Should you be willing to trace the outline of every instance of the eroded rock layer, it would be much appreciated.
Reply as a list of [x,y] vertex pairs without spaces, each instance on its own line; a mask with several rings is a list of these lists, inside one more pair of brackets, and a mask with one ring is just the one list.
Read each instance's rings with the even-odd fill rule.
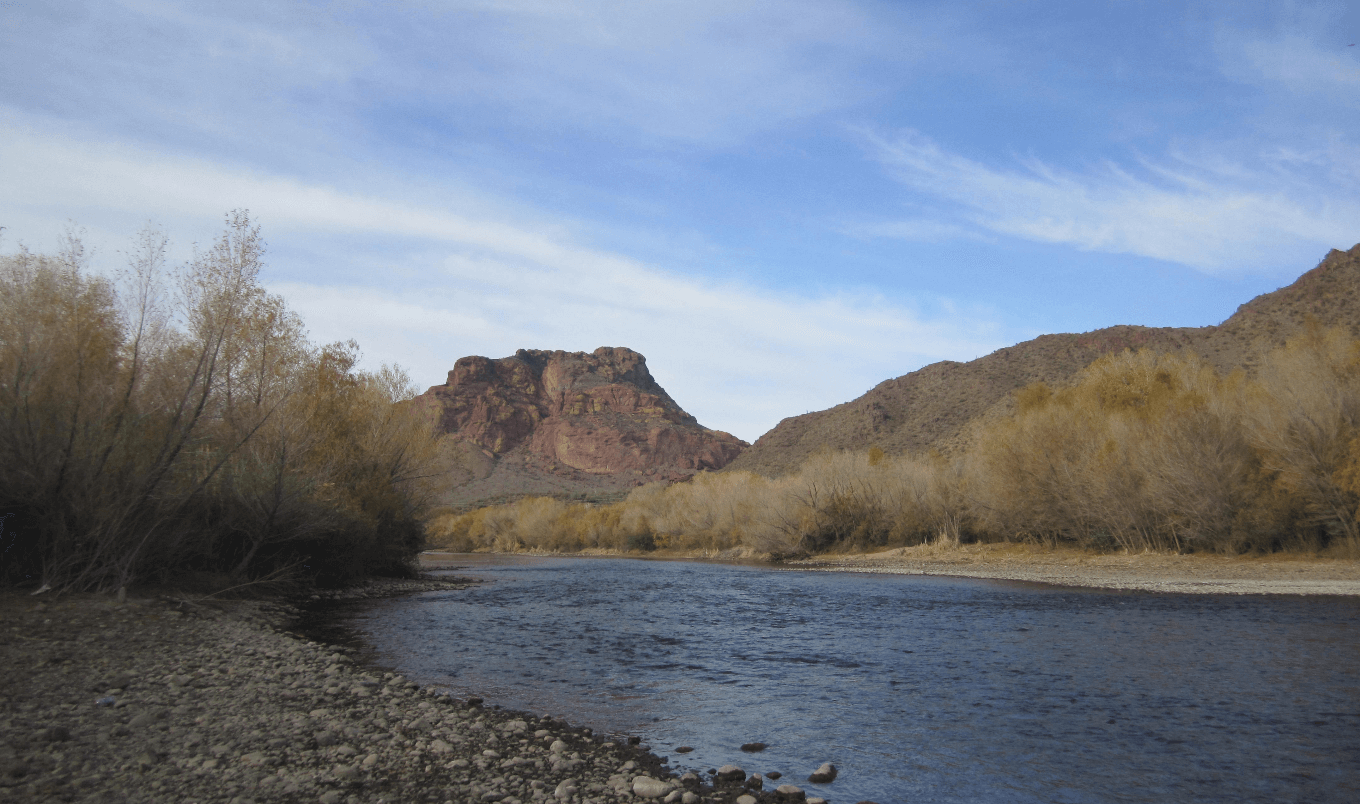
[[416,401],[429,410],[443,432],[453,435],[458,443],[453,450],[457,487],[451,501],[465,503],[484,498],[532,493],[583,493],[619,490],[653,480],[678,480],[703,469],[719,469],[733,461],[747,445],[730,434],[704,428],[669,396],[649,373],[644,356],[628,348],[603,347],[591,353],[519,349],[513,357],[494,359],[476,356],[459,358],[444,385],[432,387]]

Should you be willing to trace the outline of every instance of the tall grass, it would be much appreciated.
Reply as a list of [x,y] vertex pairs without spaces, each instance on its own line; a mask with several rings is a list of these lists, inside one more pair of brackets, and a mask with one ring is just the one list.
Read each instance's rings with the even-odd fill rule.
[[166,267],[166,237],[151,229],[142,234],[122,276],[108,279],[91,272],[82,242],[69,235],[59,253],[49,257],[22,249],[0,258],[0,571],[0,583],[40,583],[56,589],[107,589],[205,571],[245,581],[288,569],[324,581],[339,581],[374,571],[399,571],[419,547],[423,533],[420,519],[435,442],[429,425],[399,403],[414,393],[401,370],[358,371],[355,344],[309,344],[300,319],[258,283],[265,243],[246,213],[232,213],[220,238],[181,270]]
[[429,532],[431,544],[462,550],[679,549],[713,554],[728,551],[784,556],[962,541],[1032,541],[1116,550],[1238,553],[1333,548],[1360,555],[1357,519],[1360,481],[1360,344],[1345,333],[1314,328],[1267,356],[1257,376],[1221,375],[1194,355],[1128,351],[1097,360],[1067,387],[1033,385],[1015,392],[1012,413],[982,428],[968,452],[951,458],[934,455],[885,456],[880,450],[818,454],[793,475],[772,479],[744,472],[700,473],[686,483],[642,486],[616,505],[593,506],[536,498],[433,520]]

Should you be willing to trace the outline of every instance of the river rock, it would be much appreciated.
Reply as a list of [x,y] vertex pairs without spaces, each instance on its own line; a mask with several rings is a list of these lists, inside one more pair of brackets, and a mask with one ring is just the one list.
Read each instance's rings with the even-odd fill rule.
[[736,765],[722,765],[716,772],[716,779],[720,781],[743,781],[746,777],[745,771]]
[[71,740],[71,733],[69,729],[63,726],[54,726],[44,729],[38,733],[38,739],[43,742],[65,742]]
[[567,799],[574,795],[578,792],[578,788],[572,780],[564,780],[558,784],[554,791],[554,797],[561,799]]
[[828,763],[823,763],[817,770],[808,777],[808,782],[819,783],[830,783],[837,777],[838,771],[835,765]]
[[762,742],[752,742],[741,745],[740,750],[744,752],[752,753],[764,751],[768,745]]
[[656,798],[666,795],[671,789],[671,784],[643,775],[634,778],[632,788],[634,794],[646,798]]
[[736,804],[757,804],[758,800],[753,795],[745,794],[740,796],[735,800]]
[[806,797],[805,792],[797,786],[785,784],[778,787],[775,792],[782,801],[803,801]]

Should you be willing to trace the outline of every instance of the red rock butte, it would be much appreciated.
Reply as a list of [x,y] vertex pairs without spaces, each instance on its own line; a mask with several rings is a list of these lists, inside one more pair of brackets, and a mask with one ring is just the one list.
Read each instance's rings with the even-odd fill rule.
[[[514,356],[497,359],[475,356],[459,358],[444,385],[431,387],[415,401],[428,410],[440,429],[465,446],[474,446],[486,460],[480,471],[463,460],[471,481],[484,479],[508,459],[524,473],[559,479],[574,477],[590,486],[592,481],[622,480],[627,487],[651,480],[680,480],[700,470],[718,470],[734,460],[748,444],[726,433],[705,428],[679,406],[651,375],[643,355],[625,347],[602,347],[591,353],[520,349]],[[525,487],[522,493],[542,493],[543,489]],[[547,490],[573,490],[569,484]],[[522,485],[538,485],[521,476]]]

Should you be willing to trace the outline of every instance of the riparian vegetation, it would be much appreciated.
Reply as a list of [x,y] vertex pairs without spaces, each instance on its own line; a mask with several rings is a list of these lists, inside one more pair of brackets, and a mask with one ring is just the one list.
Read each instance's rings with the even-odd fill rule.
[[198,572],[241,583],[281,575],[338,583],[373,572],[402,571],[421,545],[427,486],[437,445],[430,427],[405,401],[414,393],[400,368],[360,371],[355,343],[310,344],[300,319],[259,283],[265,245],[258,228],[245,212],[235,212],[214,244],[177,270],[166,266],[167,238],[154,228],[142,232],[122,274],[110,278],[91,271],[86,247],[72,234],[52,257],[22,249],[0,258],[0,572],[0,583],[31,582],[68,590],[110,589],[138,582],[170,582]]

